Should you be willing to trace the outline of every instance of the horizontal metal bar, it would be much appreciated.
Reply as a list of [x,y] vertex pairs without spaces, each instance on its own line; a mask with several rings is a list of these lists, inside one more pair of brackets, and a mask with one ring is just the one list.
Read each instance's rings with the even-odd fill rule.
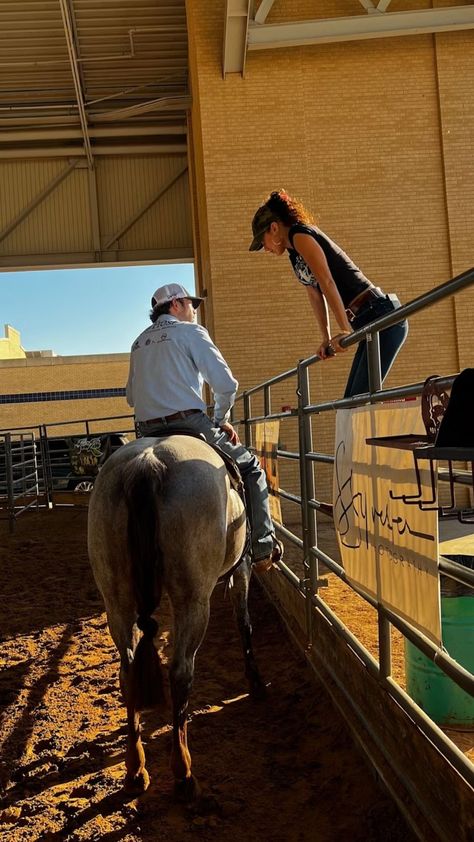
[[455,31],[474,28],[474,10],[468,5],[444,8],[409,10],[382,14],[362,15],[314,20],[259,25],[251,22],[248,33],[248,51],[316,45],[341,42],[413,35],[428,33]]
[[[105,156],[128,155],[169,155],[176,154],[184,155],[187,150],[186,142],[170,144],[151,143],[147,144],[125,142],[120,145],[100,145],[94,146],[94,155]],[[17,159],[46,158],[63,158],[76,157],[83,158],[87,156],[83,146],[72,145],[59,147],[53,146],[21,147],[0,148],[0,159],[4,160]]]
[[255,386],[250,389],[246,390],[246,394],[249,395],[253,394],[261,390],[265,386],[273,385],[291,377],[297,375],[297,367],[286,371],[269,379],[263,383]]
[[319,511],[327,516],[331,518],[333,517],[333,504],[322,501],[320,501],[313,499],[309,499],[308,504],[309,508]]
[[417,397],[421,394],[424,383],[420,383],[404,387],[397,387],[387,390],[382,390],[372,394],[367,393],[354,397],[339,399],[334,401],[317,404],[309,404],[302,409],[305,414],[318,414],[327,411],[334,411],[339,409],[356,407],[370,403],[380,403],[412,397]]
[[474,676],[454,659],[434,645],[429,639],[418,630],[415,629],[391,611],[382,606],[381,607],[382,612],[399,631],[450,678],[468,694],[474,697]]
[[277,449],[277,456],[281,458],[288,459],[294,459],[299,460],[300,457],[298,452],[291,452]]
[[459,686],[470,695],[474,696],[474,676],[446,653],[441,650],[423,634],[384,606],[377,603],[375,599],[353,584],[348,578],[345,570],[336,562],[328,556],[317,547],[311,547],[310,551],[353,590],[375,608],[383,613],[396,628]]
[[[289,413],[285,412],[286,413],[274,413],[266,415],[250,417],[247,419],[247,423],[259,423],[265,421],[269,421],[292,417]],[[295,410],[294,414],[297,418],[297,413]]]
[[337,616],[331,608],[322,600],[320,596],[315,594],[311,598],[312,603],[331,625],[336,629],[338,634],[347,642],[367,668],[370,674],[379,680],[380,675],[379,666],[377,661],[371,654],[347,627]]
[[391,676],[383,679],[383,683],[401,707],[414,721],[422,731],[433,743],[466,781],[474,787],[474,776],[473,765],[467,757],[393,679]]
[[[474,267],[414,299],[401,307],[363,327],[341,340],[341,347],[347,347],[360,341],[368,334],[373,334],[402,321],[414,314],[433,305],[439,301],[452,296],[457,292],[474,284]],[[474,21],[474,8],[473,11],[473,23]]]
[[25,482],[33,477],[37,478],[36,477],[36,472],[31,472],[15,479],[12,479],[12,486],[22,483],[24,484]]
[[[89,127],[89,136],[99,138],[108,137],[173,135],[186,135],[186,125],[137,125],[132,123],[126,127],[109,126],[99,127]],[[33,130],[22,129],[18,130],[2,131],[1,138],[1,144],[23,142],[66,139],[82,139],[82,133],[80,129],[75,127],[65,128],[58,127],[54,129],[40,128]]]
[[298,504],[301,505],[301,497],[297,495],[285,491],[279,488],[278,492],[279,496],[285,499]]
[[335,457],[330,455],[314,452],[308,452],[306,455],[306,459],[313,462],[325,463],[330,464],[334,464]]
[[[416,723],[427,737],[431,740],[462,776],[472,785],[474,784],[473,766],[464,754],[391,677],[381,678],[377,662],[373,657],[318,595],[312,596],[312,601],[315,606],[347,642],[373,675],[385,685],[389,691],[402,708]],[[352,697],[348,695],[349,700],[353,702]]]
[[284,562],[280,561],[277,564],[279,570],[282,574],[296,589],[298,591],[303,594],[304,590],[301,580],[296,575]]
[[441,573],[467,586],[474,587],[474,570],[463,566],[441,555],[439,558],[438,566]]
[[295,545],[301,549],[303,549],[303,541],[297,536],[285,527],[278,523],[279,522],[274,522],[275,529],[277,533],[281,535]]

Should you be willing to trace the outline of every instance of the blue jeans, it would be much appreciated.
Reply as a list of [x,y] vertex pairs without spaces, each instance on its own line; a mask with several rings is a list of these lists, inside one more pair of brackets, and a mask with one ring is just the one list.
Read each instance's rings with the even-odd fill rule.
[[[380,356],[382,383],[388,373],[399,351],[406,339],[408,332],[408,323],[406,320],[383,330],[379,335],[380,339]],[[365,338],[359,344],[353,361],[344,395],[345,398],[369,392],[369,383],[367,349],[367,344]],[[373,298],[361,307],[351,324],[354,331],[399,308],[401,304],[396,296],[388,297]]]
[[274,544],[274,528],[269,508],[267,484],[265,474],[261,468],[257,457],[241,444],[235,445],[230,442],[226,433],[220,427],[215,427],[202,411],[182,419],[166,423],[149,425],[145,423],[139,423],[138,427],[142,436],[158,437],[172,435],[174,430],[187,428],[196,433],[202,433],[207,441],[212,444],[216,444],[235,461],[240,471],[245,489],[247,512],[250,522],[253,560],[258,561],[271,555]]

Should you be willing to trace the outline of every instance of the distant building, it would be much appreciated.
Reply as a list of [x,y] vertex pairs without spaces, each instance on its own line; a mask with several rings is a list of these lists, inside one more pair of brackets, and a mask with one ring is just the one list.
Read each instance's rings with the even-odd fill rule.
[[21,344],[21,339],[20,332],[8,324],[4,324],[4,338],[0,338],[0,360],[33,358],[51,357],[56,356],[52,350],[45,350],[25,351]]

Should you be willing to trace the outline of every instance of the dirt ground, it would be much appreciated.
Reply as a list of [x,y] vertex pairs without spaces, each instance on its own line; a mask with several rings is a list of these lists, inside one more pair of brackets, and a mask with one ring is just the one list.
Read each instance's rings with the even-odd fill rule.
[[[196,677],[191,703],[190,743],[194,769],[209,798],[204,809],[192,809],[175,801],[169,768],[170,724],[155,715],[146,715],[143,733],[152,785],[140,798],[126,797],[121,789],[124,775],[125,713],[119,695],[117,657],[88,564],[85,543],[87,510],[62,508],[52,512],[26,513],[18,520],[15,535],[9,535],[7,524],[0,521],[1,585],[1,774],[0,839],[12,842],[71,842],[100,839],[106,842],[148,842],[195,839],[233,842],[331,840],[406,842],[414,838],[385,791],[381,789],[353,745],[343,723],[322,687],[318,686],[288,642],[274,610],[254,583],[251,595],[256,654],[269,690],[267,702],[253,703],[247,695],[240,646],[229,601],[220,585],[214,593],[210,627],[197,658]],[[169,614],[165,604],[160,614],[164,658],[169,645]]]

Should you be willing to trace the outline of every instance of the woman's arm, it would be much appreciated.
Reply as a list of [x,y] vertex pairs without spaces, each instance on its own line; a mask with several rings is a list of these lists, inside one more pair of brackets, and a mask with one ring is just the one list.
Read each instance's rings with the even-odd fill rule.
[[317,352],[318,356],[324,360],[328,355],[327,350],[330,343],[330,330],[328,309],[326,300],[318,289],[308,285],[306,288],[310,304],[321,332],[322,342]]
[[[312,273],[317,280],[322,294],[333,314],[342,333],[349,334],[352,330],[340,295],[329,268],[324,252],[317,242],[309,234],[298,233],[294,235],[293,242],[294,247],[303,258],[309,267]],[[344,350],[338,346],[336,350]],[[313,299],[311,301],[314,310]]]

